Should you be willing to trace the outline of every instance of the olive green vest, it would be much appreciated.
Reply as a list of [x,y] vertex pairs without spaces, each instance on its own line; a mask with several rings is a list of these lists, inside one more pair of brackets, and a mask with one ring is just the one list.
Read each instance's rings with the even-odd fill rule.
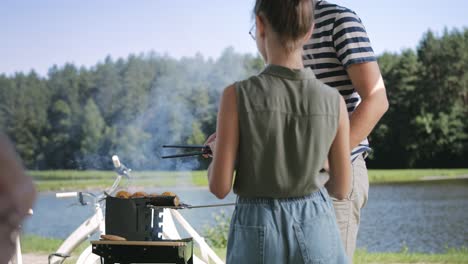
[[295,70],[275,65],[269,65],[257,76],[253,76],[246,80],[236,83],[236,89],[239,119],[239,148],[236,175],[234,181],[234,192],[240,196],[251,197],[269,197],[273,198],[296,197],[310,194],[323,186],[327,179],[319,178],[324,176],[318,172],[323,166],[336,133],[338,126],[340,103],[340,95],[337,90],[329,87],[316,79],[311,69]]

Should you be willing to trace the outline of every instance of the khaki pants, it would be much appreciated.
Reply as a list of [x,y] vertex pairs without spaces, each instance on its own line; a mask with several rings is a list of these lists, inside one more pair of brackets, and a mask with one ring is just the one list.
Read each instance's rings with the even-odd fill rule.
[[339,226],[341,238],[346,252],[351,262],[356,248],[356,243],[360,220],[360,212],[367,202],[368,197],[369,183],[367,169],[364,157],[360,156],[352,163],[352,189],[347,199],[339,200],[332,198],[338,225]]

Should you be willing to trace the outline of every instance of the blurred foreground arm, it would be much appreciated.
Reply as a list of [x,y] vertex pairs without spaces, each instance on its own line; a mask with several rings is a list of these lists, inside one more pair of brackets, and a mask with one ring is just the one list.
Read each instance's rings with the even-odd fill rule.
[[26,176],[20,161],[15,152],[13,147],[9,141],[4,135],[0,133],[0,221],[0,264],[7,263],[14,251],[15,247],[16,232],[22,221],[27,215],[29,210],[32,206],[36,195],[34,186],[30,177]]

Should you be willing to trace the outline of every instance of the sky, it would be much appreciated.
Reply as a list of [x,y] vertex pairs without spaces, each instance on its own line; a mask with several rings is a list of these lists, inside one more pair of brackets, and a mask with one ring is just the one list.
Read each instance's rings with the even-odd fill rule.
[[[251,12],[255,0],[78,0],[0,0],[0,74],[12,75],[16,72],[28,72],[33,69],[41,75],[46,76],[48,69],[54,64],[61,66],[67,63],[73,63],[78,66],[90,67],[103,60],[108,54],[114,58],[124,58],[131,54],[139,54],[153,51],[161,55],[166,54],[176,58],[187,56],[193,56],[197,53],[216,59],[226,47],[233,46],[236,52],[257,54],[255,43],[247,33],[252,25]],[[375,52],[380,55],[385,51],[398,52],[405,48],[416,48],[423,34],[430,29],[440,34],[446,28],[468,28],[468,0],[329,0],[354,10],[361,18],[366,28]]]

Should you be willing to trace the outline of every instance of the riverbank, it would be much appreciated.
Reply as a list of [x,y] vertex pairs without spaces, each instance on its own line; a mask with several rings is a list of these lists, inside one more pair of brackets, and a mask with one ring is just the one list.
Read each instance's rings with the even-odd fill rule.
[[[111,171],[87,171],[65,170],[56,170],[54,171],[30,171],[28,172],[34,179],[38,190],[42,192],[47,191],[64,191],[79,190],[100,189],[109,187],[112,183],[115,177],[115,173]],[[369,180],[371,184],[398,183],[404,183],[426,181],[463,179],[468,181],[468,169],[407,169],[403,170],[369,170]],[[146,188],[193,186],[206,187],[208,184],[206,176],[206,171],[192,171],[176,172],[154,171],[144,171],[142,172],[133,172],[132,175],[134,179],[130,182],[131,186]]]
[[[401,252],[391,253],[372,253],[362,249],[357,251],[354,259],[354,263],[376,263],[388,264],[391,263],[427,263],[436,264],[434,263],[455,264],[468,263],[468,248],[456,249],[448,249],[446,253],[440,254],[411,253],[406,247]],[[61,239],[46,238],[29,235],[22,237],[22,248],[26,258],[35,262],[24,262],[34,264],[47,263],[47,255],[56,250],[62,241]],[[83,243],[77,251],[73,254],[75,257],[64,263],[73,263],[77,256],[87,245],[87,243]],[[223,259],[225,259],[226,249],[215,249],[216,253]]]

